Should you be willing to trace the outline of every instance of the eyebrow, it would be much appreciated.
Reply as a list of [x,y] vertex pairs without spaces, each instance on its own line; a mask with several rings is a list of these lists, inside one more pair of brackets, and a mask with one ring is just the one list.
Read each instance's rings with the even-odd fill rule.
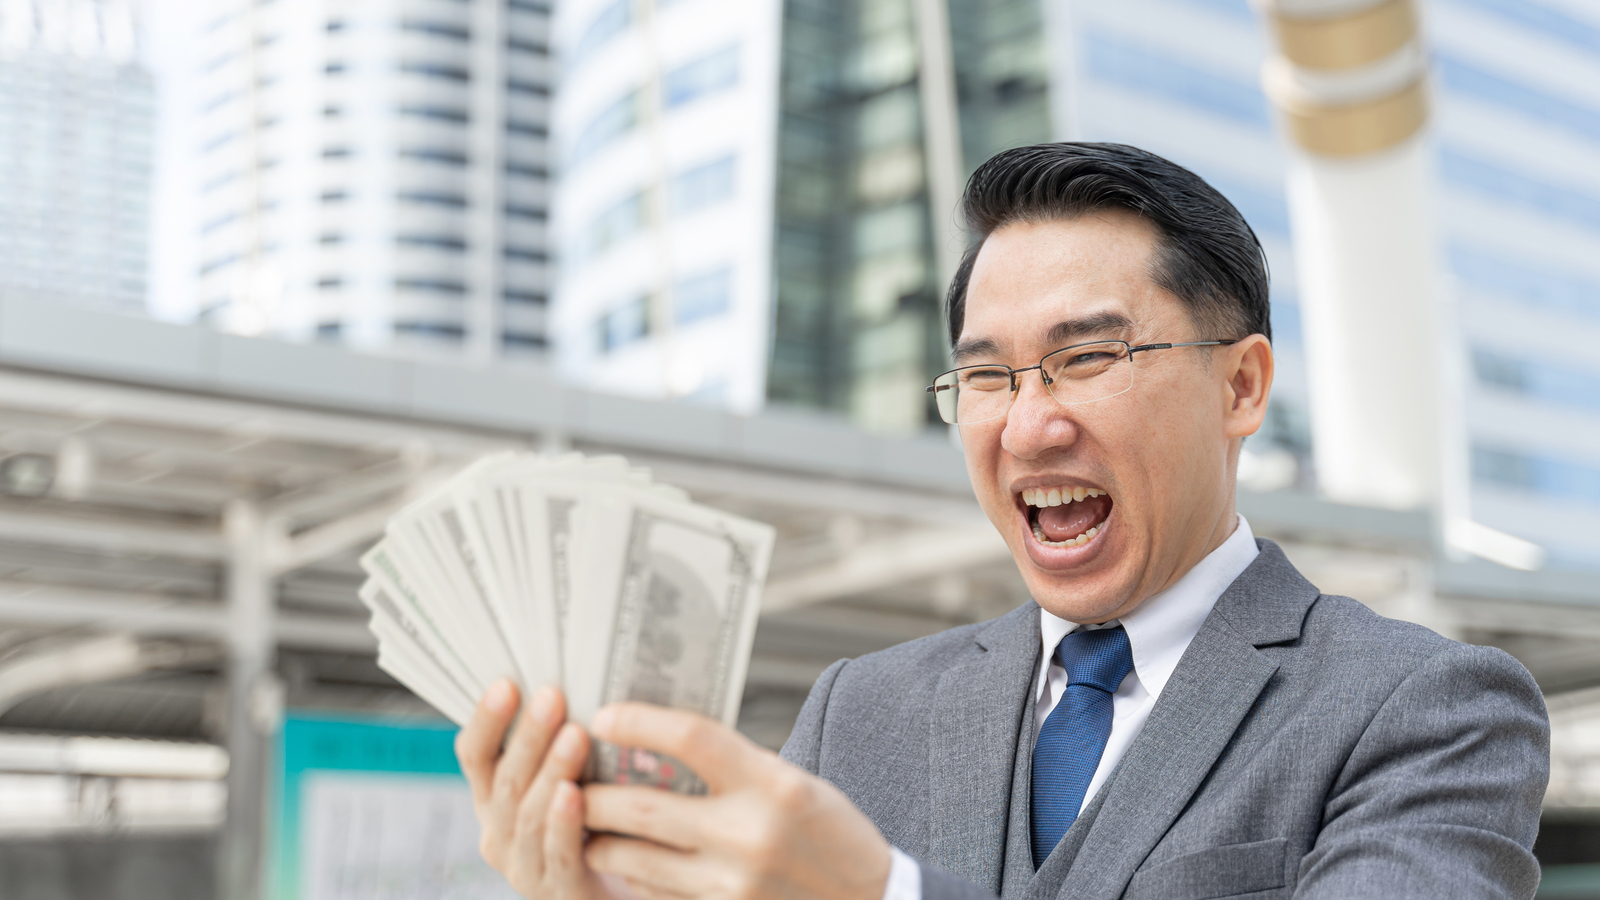
[[[1065,346],[1080,339],[1106,336],[1113,333],[1124,334],[1134,328],[1134,322],[1121,312],[1105,311],[1055,323],[1046,333],[1046,343],[1055,346]],[[994,357],[1000,354],[998,342],[988,338],[973,338],[959,341],[953,349],[952,355],[956,362],[963,362],[976,357]]]
[[1051,327],[1046,336],[1047,342],[1052,345],[1065,345],[1077,340],[1095,337],[1104,337],[1111,333],[1124,334],[1134,328],[1134,322],[1121,312],[1104,311],[1060,322]]

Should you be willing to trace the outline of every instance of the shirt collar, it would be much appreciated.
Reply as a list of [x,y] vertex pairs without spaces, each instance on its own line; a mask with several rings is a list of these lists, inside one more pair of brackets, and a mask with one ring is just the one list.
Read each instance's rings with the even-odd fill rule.
[[1056,616],[1041,608],[1042,673],[1047,676],[1050,657],[1063,637],[1081,628],[1091,629],[1121,624],[1128,633],[1136,677],[1152,697],[1158,697],[1193,638],[1223,592],[1254,560],[1259,553],[1251,528],[1243,516],[1238,516],[1234,533],[1166,590],[1153,596],[1125,616],[1102,625],[1081,625]]

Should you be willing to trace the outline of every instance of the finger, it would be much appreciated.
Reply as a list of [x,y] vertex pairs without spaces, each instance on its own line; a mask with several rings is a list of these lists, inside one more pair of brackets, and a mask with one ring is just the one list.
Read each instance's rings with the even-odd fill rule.
[[633,890],[648,897],[675,898],[725,894],[710,882],[712,875],[702,857],[637,839],[613,835],[595,835],[590,839],[585,852],[587,863],[595,872],[624,878]]
[[540,859],[544,850],[545,832],[552,801],[561,782],[575,781],[581,776],[588,751],[589,742],[586,734],[577,725],[567,724],[560,729],[533,782],[514,809],[517,845],[525,851]]
[[495,821],[509,826],[524,795],[542,765],[553,738],[564,719],[564,703],[559,691],[546,686],[537,691],[518,722],[495,770],[490,801],[490,815]]
[[590,831],[611,833],[644,839],[679,850],[692,850],[703,846],[701,823],[714,816],[709,805],[715,802],[712,798],[686,796],[650,787],[594,784],[584,789],[585,823]]
[[689,766],[715,794],[743,785],[756,783],[776,758],[732,729],[700,714],[641,703],[619,703],[602,708],[593,718],[591,727],[596,737],[624,747],[639,747],[672,756]]
[[466,727],[458,733],[455,743],[456,753],[463,772],[470,784],[476,802],[481,803],[487,800],[491,789],[496,760],[498,759],[506,730],[517,708],[518,691],[510,681],[502,679],[495,682],[485,693],[476,707]]
[[585,804],[583,794],[573,781],[559,781],[556,786],[549,806],[543,838],[543,852],[545,863],[545,883],[553,889],[556,896],[580,896],[584,883],[593,877],[583,856]]

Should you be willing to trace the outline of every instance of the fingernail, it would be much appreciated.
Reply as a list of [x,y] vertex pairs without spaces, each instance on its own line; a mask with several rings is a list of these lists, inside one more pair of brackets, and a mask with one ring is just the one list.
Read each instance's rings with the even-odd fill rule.
[[579,756],[581,740],[580,730],[575,726],[571,724],[564,726],[558,737],[555,749],[556,754],[565,759],[574,759]]
[[591,728],[596,735],[603,738],[608,737],[615,723],[615,711],[608,706],[598,711],[592,719]]
[[540,689],[534,696],[531,707],[531,714],[536,721],[543,722],[549,722],[552,718],[555,711],[555,690],[547,686]]
[[514,688],[510,681],[506,679],[499,679],[492,684],[486,694],[485,699],[486,704],[493,710],[503,712],[511,705]]

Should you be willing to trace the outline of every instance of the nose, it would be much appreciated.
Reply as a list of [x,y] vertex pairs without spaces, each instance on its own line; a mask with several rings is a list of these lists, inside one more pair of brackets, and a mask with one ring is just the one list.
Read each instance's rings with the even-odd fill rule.
[[1057,402],[1047,389],[1039,371],[1035,370],[1018,375],[1019,388],[1007,415],[1006,424],[1001,436],[1002,447],[1017,458],[1027,460],[1037,459],[1050,451],[1069,447],[1076,439],[1078,427],[1069,412],[1069,408]]

